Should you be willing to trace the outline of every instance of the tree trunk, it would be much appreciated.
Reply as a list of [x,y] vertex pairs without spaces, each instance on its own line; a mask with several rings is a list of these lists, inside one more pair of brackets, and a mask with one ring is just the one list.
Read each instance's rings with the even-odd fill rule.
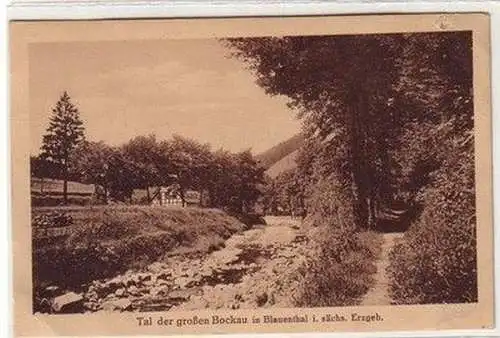
[[237,204],[237,208],[239,213],[243,213],[243,198],[240,194],[239,199]]
[[64,205],[67,205],[68,203],[68,169],[66,163],[64,168],[63,187],[63,195]]
[[361,89],[357,88],[352,89],[353,96],[351,100],[354,107],[351,112],[351,118],[350,122],[351,126],[351,161],[353,182],[356,189],[357,201],[354,201],[355,222],[357,227],[366,228],[372,222],[370,218],[370,211],[369,192],[371,189],[369,177],[369,170],[366,157],[366,127],[363,123],[363,117],[366,111],[366,103],[364,95]]
[[41,182],[40,191],[42,195],[44,192],[44,178],[42,175],[41,180]]
[[186,206],[185,197],[184,188],[180,187],[179,191],[181,200],[181,204],[183,208],[184,207]]
[[375,199],[372,197],[367,198],[368,212],[367,224],[369,229],[374,229],[375,227],[376,222],[375,209]]
[[108,204],[108,193],[107,182],[104,182],[103,186],[104,192],[104,204]]
[[155,196],[157,196],[158,200],[158,203],[160,206],[163,205],[163,199],[161,191],[160,186],[157,185],[156,187],[156,191]]

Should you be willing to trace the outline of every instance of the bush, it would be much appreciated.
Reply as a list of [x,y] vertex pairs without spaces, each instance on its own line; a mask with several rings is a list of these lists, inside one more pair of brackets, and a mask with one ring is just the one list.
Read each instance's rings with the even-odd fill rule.
[[[31,194],[31,207],[53,207],[60,206],[64,205],[64,198],[60,195],[41,195]],[[86,196],[70,195],[68,198],[68,204],[71,205],[85,206],[92,203],[90,195]]]
[[333,228],[350,228],[355,226],[354,222],[353,197],[350,193],[351,190],[347,182],[343,182],[333,174],[327,177],[319,179],[313,187],[306,201],[308,217],[314,226],[319,226],[325,225]]
[[44,228],[53,227],[62,227],[69,226],[73,224],[73,218],[69,215],[63,212],[54,211],[45,214],[41,214],[34,216],[31,223],[33,227],[40,227]]
[[380,252],[380,235],[372,232],[356,232],[350,229],[335,229],[331,227],[325,227],[317,234],[320,242],[318,251],[313,260],[307,264],[304,268],[300,291],[296,305],[302,307],[327,307],[356,305],[373,284],[373,274],[377,271],[374,263]]
[[315,253],[310,260],[301,270],[301,285],[296,305],[302,307],[323,307],[355,305],[374,283],[372,276],[376,271],[374,263],[380,252],[381,236],[372,232],[358,232],[354,224],[353,210],[350,206],[350,196],[343,191],[335,179],[318,181],[318,186],[314,193],[309,200],[310,205],[315,206],[311,210],[315,213],[312,215],[313,223],[317,228],[313,237],[313,241],[317,245],[313,249]]
[[389,268],[392,298],[396,304],[427,304],[477,302],[476,220],[475,213],[474,158],[470,143],[464,148],[464,139],[453,140],[452,147],[448,149],[448,157],[440,169],[431,175],[432,184],[421,196],[424,206],[421,216],[411,225],[402,242],[394,248],[390,255],[391,262]]

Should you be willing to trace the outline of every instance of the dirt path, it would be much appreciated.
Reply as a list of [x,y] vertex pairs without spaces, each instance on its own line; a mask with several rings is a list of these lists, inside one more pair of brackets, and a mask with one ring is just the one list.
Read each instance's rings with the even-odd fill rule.
[[360,305],[391,305],[391,300],[389,294],[389,282],[386,270],[389,264],[389,253],[398,239],[402,237],[403,233],[386,233],[382,234],[383,240],[381,247],[381,253],[379,258],[376,263],[377,270],[374,277],[375,281],[373,286],[364,297]]
[[108,310],[149,311],[190,310],[208,308],[213,309],[226,308],[230,309],[278,306],[285,307],[292,305],[287,277],[305,261],[308,252],[307,239],[300,231],[300,221],[285,217],[266,217],[266,225],[257,227],[239,234],[234,235],[227,240],[224,247],[204,257],[187,257],[180,255],[150,265],[144,272],[124,274],[107,281],[94,283],[85,296],[90,311]]

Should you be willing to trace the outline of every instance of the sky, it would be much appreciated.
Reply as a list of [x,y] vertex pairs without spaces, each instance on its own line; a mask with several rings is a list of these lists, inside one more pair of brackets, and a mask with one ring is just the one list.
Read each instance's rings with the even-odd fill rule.
[[86,139],[94,141],[104,141],[111,145],[119,145],[138,135],[155,134],[158,139],[167,139],[175,134],[210,143],[214,149],[223,148],[235,152],[251,148],[254,153],[262,152],[299,132],[301,123],[295,119],[295,113],[286,106],[287,98],[267,96],[255,83],[255,78],[242,62],[229,57],[229,51],[216,39],[198,40],[176,40],[52,43],[34,44],[30,46],[30,120],[31,154],[39,154],[42,137],[48,125],[52,109],[62,93],[66,90],[79,110],[86,129]]

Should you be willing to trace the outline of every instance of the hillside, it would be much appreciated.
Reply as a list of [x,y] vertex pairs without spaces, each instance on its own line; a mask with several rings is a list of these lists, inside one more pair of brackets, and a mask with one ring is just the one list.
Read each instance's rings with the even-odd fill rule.
[[266,170],[266,174],[270,176],[271,178],[275,178],[277,176],[281,173],[294,168],[296,167],[296,157],[298,153],[298,149],[297,149],[275,163]]
[[[271,167],[275,165],[279,162],[287,157],[301,147],[304,142],[304,138],[302,134],[297,134],[289,139],[284,141],[256,156],[257,160],[267,169],[271,169]],[[290,159],[286,161],[290,162]]]

